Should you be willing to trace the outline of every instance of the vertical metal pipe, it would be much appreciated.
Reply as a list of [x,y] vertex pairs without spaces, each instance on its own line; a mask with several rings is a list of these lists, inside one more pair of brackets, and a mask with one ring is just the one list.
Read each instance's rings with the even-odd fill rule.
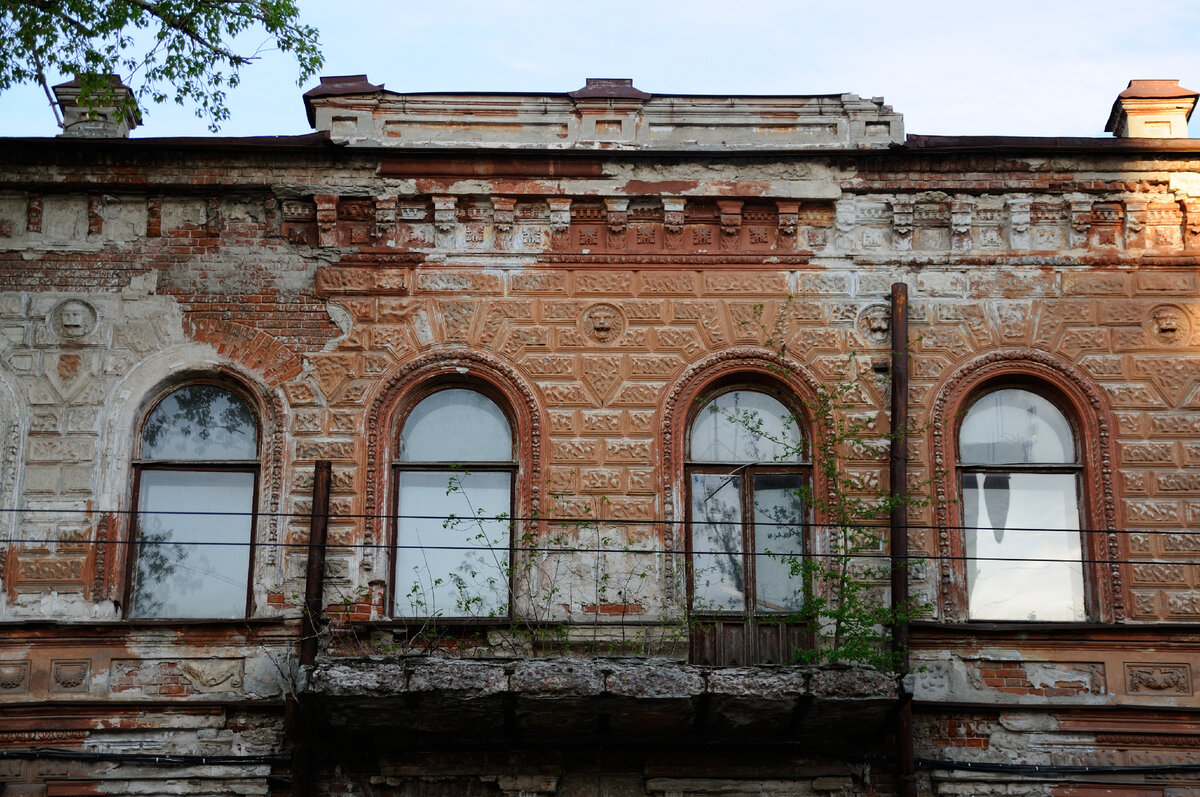
[[[893,610],[904,613],[909,602],[909,564],[907,515],[909,370],[908,293],[906,283],[893,283],[891,295],[891,323],[892,345],[890,369],[891,381],[891,440],[889,461],[891,510],[890,519],[891,594]],[[898,783],[900,797],[916,797],[911,694],[906,687],[909,670],[909,622],[903,617],[895,617],[892,629],[892,642],[896,660],[896,671],[899,681],[899,704],[897,708],[895,735]]]
[[318,648],[319,621],[323,607],[323,580],[324,574],[331,477],[331,462],[326,460],[319,460],[315,463],[310,534],[307,561],[305,603],[303,635],[300,647],[300,666],[311,665],[315,660]]
[[[299,648],[299,662],[301,666],[313,665],[318,651],[319,622],[323,607],[323,587],[331,479],[331,462],[319,459],[314,466],[313,492],[306,574],[306,583],[302,633]],[[291,793],[293,797],[310,797],[313,793],[313,749],[312,730],[301,713],[296,694],[288,694],[285,700],[285,727],[292,744]]]

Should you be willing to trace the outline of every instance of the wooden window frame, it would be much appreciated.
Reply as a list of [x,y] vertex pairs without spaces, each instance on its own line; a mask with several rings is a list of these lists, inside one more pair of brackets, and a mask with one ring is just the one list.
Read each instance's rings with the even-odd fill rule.
[[[814,490],[814,473],[811,455],[813,441],[811,425],[787,387],[760,381],[746,381],[742,379],[724,379],[699,394],[684,421],[681,497],[684,504],[685,532],[684,536],[686,597],[691,626],[690,657],[694,664],[739,665],[759,663],[790,663],[794,649],[813,647],[813,634],[807,623],[788,622],[789,612],[765,612],[758,609],[757,562],[760,554],[755,540],[754,507],[754,476],[768,474],[798,474],[804,489]],[[702,462],[691,459],[694,427],[698,418],[715,399],[736,391],[760,393],[774,399],[790,412],[809,451],[802,461],[779,463]],[[742,525],[743,608],[739,610],[696,611],[695,592],[692,475],[704,473],[741,475],[742,479],[739,497]],[[814,542],[812,536],[816,527],[811,502],[806,502],[802,523],[803,556],[810,555]],[[811,585],[806,582],[799,585],[807,604],[811,594]]]
[[[385,596],[386,615],[397,622],[423,622],[434,621],[451,625],[476,624],[492,622],[508,622],[512,619],[515,599],[513,575],[517,566],[515,546],[517,494],[521,469],[519,455],[518,419],[514,415],[506,397],[488,383],[455,379],[440,379],[431,381],[408,393],[395,419],[392,433],[394,454],[391,459],[390,535],[388,563],[388,586]],[[406,472],[443,472],[447,473],[504,472],[510,473],[508,511],[510,519],[507,548],[506,611],[501,617],[477,617],[469,615],[402,615],[396,613],[397,571],[400,531],[399,501],[401,475]],[[484,461],[448,462],[443,460],[425,461],[402,461],[400,442],[404,429],[413,411],[421,402],[439,392],[452,389],[469,390],[484,396],[494,404],[508,423],[511,445],[511,459],[506,461]]]
[[[140,414],[133,440],[135,454],[131,461],[132,476],[131,507],[129,531],[131,547],[126,563],[122,588],[122,606],[124,618],[132,620],[152,620],[193,619],[134,615],[134,582],[141,551],[140,528],[142,477],[146,471],[160,472],[165,471],[195,472],[253,473],[253,483],[250,512],[250,527],[245,604],[242,618],[210,618],[214,620],[233,620],[249,618],[253,615],[254,576],[256,561],[263,450],[263,426],[261,409],[246,390],[237,385],[217,379],[197,378],[173,384],[157,393]],[[198,385],[209,385],[228,392],[244,404],[251,415],[255,428],[255,446],[257,460],[172,460],[141,457],[146,421],[166,399],[177,392]]]

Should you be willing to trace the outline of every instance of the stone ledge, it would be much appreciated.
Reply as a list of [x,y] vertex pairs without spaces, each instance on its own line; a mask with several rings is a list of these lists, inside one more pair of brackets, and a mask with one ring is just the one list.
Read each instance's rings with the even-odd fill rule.
[[789,739],[828,734],[830,726],[848,734],[877,730],[898,696],[894,675],[864,668],[777,666],[722,668],[702,667],[664,659],[574,659],[483,660],[430,657],[395,660],[357,659],[325,662],[310,668],[300,697],[309,713],[350,736],[365,734],[371,741],[412,732],[486,736],[498,731],[555,734],[716,737],[731,735]]

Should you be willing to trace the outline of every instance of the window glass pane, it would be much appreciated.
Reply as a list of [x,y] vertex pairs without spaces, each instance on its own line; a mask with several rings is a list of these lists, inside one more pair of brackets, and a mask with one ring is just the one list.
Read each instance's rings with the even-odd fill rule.
[[454,617],[499,617],[508,615],[509,527],[511,472],[404,471],[399,473],[398,506],[398,546],[395,576],[395,615],[403,617],[431,616]]
[[691,479],[691,510],[693,607],[697,612],[745,610],[743,560],[744,548],[742,532],[741,477],[736,475],[693,473]]
[[798,474],[756,474],[753,479],[754,499],[756,555],[755,560],[757,593],[756,609],[761,612],[784,612],[800,610],[803,605],[803,580],[798,574],[793,578],[792,565],[804,554],[804,531],[803,478]]
[[512,434],[508,420],[494,402],[476,391],[464,389],[447,389],[431,394],[416,405],[405,422],[401,437],[400,460],[407,462],[508,462],[513,460]]
[[[238,618],[245,617],[255,474],[244,472],[143,470],[140,478],[138,516],[138,546],[131,615],[136,617],[203,618]],[[234,515],[183,514],[215,511],[243,514]]]
[[[1085,620],[1077,484],[1075,474],[1015,473],[967,473],[963,474],[963,507],[968,563],[969,615],[972,619],[995,620],[1078,621]],[[1061,561],[1024,561],[1028,559]]]
[[690,459],[699,462],[745,463],[787,461],[807,461],[806,448],[793,414],[780,401],[758,391],[732,391],[719,396],[707,404],[696,417],[691,427]]
[[145,459],[184,461],[209,460],[252,460],[257,458],[257,432],[254,417],[245,403],[229,391],[214,385],[196,384],[183,387],[164,398],[147,417],[142,432],[141,457]]
[[975,403],[964,418],[960,433],[960,461],[964,464],[1026,464],[1071,463],[1076,461],[1074,438],[1070,425],[1062,413],[1045,398],[1025,390],[1005,389],[987,394]]

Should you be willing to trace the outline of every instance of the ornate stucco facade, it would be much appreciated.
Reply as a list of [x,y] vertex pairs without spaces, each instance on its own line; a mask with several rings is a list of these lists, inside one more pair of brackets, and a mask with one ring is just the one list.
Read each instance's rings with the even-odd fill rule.
[[[360,77],[327,78],[304,98],[317,133],[289,138],[135,139],[99,136],[4,140],[0,162],[0,794],[775,795],[906,794],[978,794],[1179,796],[1198,789],[1200,610],[1200,142],[1151,136],[1188,116],[1196,95],[1166,81],[1134,82],[1114,107],[1110,139],[905,136],[901,116],[877,98],[652,96],[623,81],[595,80],[570,95],[395,94]],[[816,629],[746,620],[708,624],[697,606],[694,425],[705,402],[731,390],[770,394],[795,413],[802,438],[821,434],[811,402],[831,385],[853,385],[839,414],[867,425],[839,462],[868,496],[887,493],[894,340],[891,295],[907,286],[908,484],[928,500],[908,504],[909,591],[923,611],[909,624],[909,677],[859,667],[791,665],[793,648],[815,645]],[[1066,420],[1069,455],[1013,473],[1072,483],[1077,608],[1070,621],[989,615],[969,597],[986,564],[966,511],[963,474],[1003,469],[966,456],[961,426],[982,396],[1007,390],[1042,397]],[[482,395],[507,423],[512,452],[464,470],[508,474],[499,611],[472,611],[470,583],[450,611],[424,612],[409,583],[401,509],[404,473],[441,468],[436,452],[408,460],[401,439],[427,397],[456,389]],[[229,491],[212,495],[211,511],[246,516],[248,573],[232,580],[238,617],[173,616],[138,594],[151,473],[226,469],[252,475],[246,513]],[[193,385],[211,386],[244,405],[257,454],[233,465],[153,456],[146,426],[164,400]],[[804,556],[829,553],[827,518],[807,507]],[[819,466],[793,469],[815,495],[830,487]],[[318,462],[330,462],[327,506]]]

